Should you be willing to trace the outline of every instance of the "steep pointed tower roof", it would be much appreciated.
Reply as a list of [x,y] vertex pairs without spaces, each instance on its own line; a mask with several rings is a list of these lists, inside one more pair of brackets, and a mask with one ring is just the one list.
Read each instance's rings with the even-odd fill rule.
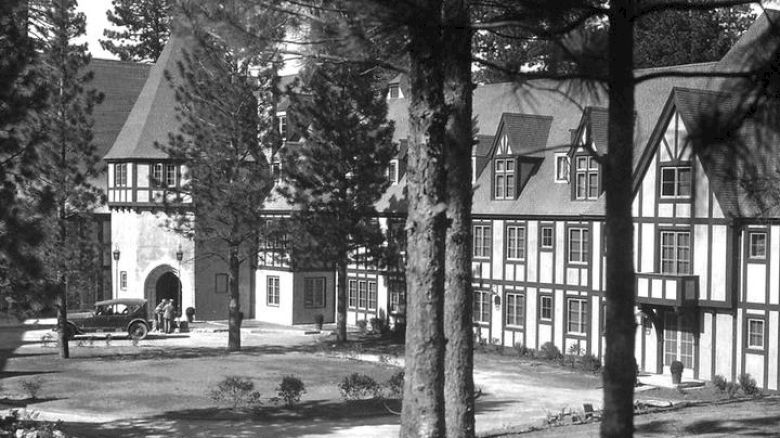
[[186,37],[172,34],[162,53],[151,69],[149,75],[141,92],[115,142],[103,159],[108,160],[153,159],[167,159],[167,154],[155,147],[155,141],[166,145],[169,132],[177,132],[179,127],[175,109],[176,103],[175,92],[170,82],[166,77],[166,71],[175,79],[179,77],[178,63],[182,57],[182,50],[186,42]]

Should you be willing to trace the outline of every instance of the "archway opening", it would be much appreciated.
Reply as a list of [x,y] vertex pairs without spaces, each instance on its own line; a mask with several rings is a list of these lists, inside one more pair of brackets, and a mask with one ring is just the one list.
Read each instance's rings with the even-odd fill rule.
[[145,296],[149,303],[148,308],[150,318],[152,318],[153,309],[164,299],[173,299],[179,316],[181,312],[182,298],[182,290],[181,283],[176,270],[167,265],[163,265],[154,269],[147,277],[145,284]]

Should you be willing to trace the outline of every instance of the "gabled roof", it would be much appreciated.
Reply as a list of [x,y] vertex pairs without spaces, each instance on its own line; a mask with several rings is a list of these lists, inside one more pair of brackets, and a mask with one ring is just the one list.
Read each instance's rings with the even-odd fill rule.
[[176,118],[176,104],[175,91],[170,82],[166,77],[167,70],[175,81],[179,76],[177,61],[182,60],[182,49],[186,44],[184,36],[172,34],[163,51],[151,69],[145,84],[130,114],[113,146],[105,156],[105,160],[148,159],[162,159],[167,158],[167,154],[155,147],[155,142],[167,144],[169,132],[177,132],[180,124]]
[[93,58],[88,67],[94,74],[93,80],[89,83],[88,87],[104,93],[104,100],[93,109],[93,140],[97,148],[97,152],[100,157],[104,156],[114,143],[134,105],[149,74],[151,65],[137,63]]
[[694,151],[699,158],[714,194],[725,216],[729,218],[764,218],[780,216],[780,208],[775,187],[780,179],[780,133],[777,126],[760,124],[750,121],[746,123],[730,124],[728,120],[738,116],[739,98],[732,94],[690,89],[675,89],[670,97],[670,110],[676,110],[690,135]]
[[523,155],[538,154],[546,148],[553,117],[528,114],[504,113],[501,118],[494,140],[492,148],[492,155],[499,154],[499,146],[505,135],[508,140],[508,145],[513,155]]
[[606,153],[608,138],[608,109],[603,107],[596,107],[590,106],[585,108],[581,121],[577,129],[574,131],[572,140],[573,146],[577,145],[583,134],[584,130],[586,133],[586,141],[593,145],[598,153]]
[[472,155],[478,157],[485,157],[489,154],[494,142],[494,136],[486,135],[477,135],[476,137],[474,146],[472,148]]

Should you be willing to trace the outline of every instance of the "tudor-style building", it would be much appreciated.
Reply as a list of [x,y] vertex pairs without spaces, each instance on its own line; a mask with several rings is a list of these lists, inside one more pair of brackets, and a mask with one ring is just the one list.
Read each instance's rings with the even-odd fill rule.
[[[700,144],[689,136],[705,114],[731,99],[715,98],[724,87],[724,80],[693,78],[658,78],[640,83],[637,89],[634,192],[635,258],[637,297],[637,362],[643,371],[668,374],[671,361],[682,360],[687,377],[708,379],[719,373],[734,381],[743,371],[751,374],[763,388],[780,389],[780,208],[747,192],[729,169],[736,164],[723,156],[723,144]],[[474,112],[480,132],[473,151],[473,270],[475,334],[487,342],[508,346],[521,344],[533,349],[551,341],[564,352],[603,354],[605,249],[603,185],[599,157],[606,152],[607,112],[601,105],[604,95],[581,100],[575,105],[541,85],[526,93],[508,84],[490,84],[474,90]],[[763,15],[720,62],[672,67],[677,71],[692,73],[738,69],[754,47],[767,48],[761,36],[770,30],[770,21]],[[756,156],[746,155],[746,160],[763,161],[776,154],[777,134],[767,132],[749,139]],[[389,219],[404,215],[403,186],[393,185],[377,207]],[[379,292],[389,284],[389,274],[372,269],[357,269],[350,274],[360,297],[362,280],[370,290],[376,282]],[[359,298],[350,321],[384,315],[382,306],[362,308]],[[396,123],[396,138],[406,138],[405,124]],[[399,114],[400,101],[390,101],[390,114]],[[637,74],[663,71],[653,68]],[[767,173],[751,177],[767,178]]]
[[[635,144],[634,196],[637,344],[636,357],[641,370],[664,373],[673,359],[683,361],[688,376],[706,380],[719,373],[734,381],[741,372],[749,372],[763,388],[780,389],[780,208],[766,208],[771,200],[757,199],[725,171],[732,163],[717,149],[723,145],[699,144],[688,135],[699,127],[700,115],[716,106],[725,81],[698,77],[661,77],[639,83],[636,90]],[[475,88],[473,99],[478,132],[473,149],[473,272],[475,334],[487,342],[508,346],[521,344],[534,349],[550,341],[566,352],[603,356],[605,250],[603,181],[599,159],[606,152],[607,128],[606,96],[595,94],[572,101],[566,94],[566,84],[539,83],[528,89],[511,84],[491,84]],[[167,188],[180,183],[187,170],[154,147],[155,142],[166,143],[168,132],[176,129],[174,94],[164,76],[165,69],[174,72],[179,46],[174,37],[150,73],[132,111],[106,159],[108,164],[107,193],[111,217],[112,247],[121,254],[111,267],[119,285],[117,296],[145,297],[155,302],[170,295],[185,307],[194,306],[200,319],[224,319],[226,314],[227,271],[223,263],[205,257],[207,250],[169,230],[163,207]],[[376,205],[380,223],[397,252],[399,263],[388,269],[357,262],[348,268],[348,323],[377,318],[403,323],[406,291],[403,269],[406,206],[405,143],[408,127],[408,86],[401,76],[389,84],[388,115],[395,123],[400,152],[387,171],[391,184]],[[335,277],[333,269],[290,267],[284,237],[260,242],[255,263],[244,265],[241,275],[241,305],[247,317],[282,324],[310,324],[321,314],[326,322],[335,320]],[[666,68],[689,73],[739,69],[751,50],[769,51],[761,37],[770,30],[770,19],[763,15],[720,62]],[[290,208],[277,193],[265,204],[269,221],[290,214]],[[282,101],[276,110],[289,148],[299,140],[285,129],[286,104]],[[765,135],[751,139],[755,148],[780,144]],[[664,69],[649,69],[637,73],[658,73]],[[175,200],[185,209],[188,199]],[[758,152],[753,158],[766,161]]]

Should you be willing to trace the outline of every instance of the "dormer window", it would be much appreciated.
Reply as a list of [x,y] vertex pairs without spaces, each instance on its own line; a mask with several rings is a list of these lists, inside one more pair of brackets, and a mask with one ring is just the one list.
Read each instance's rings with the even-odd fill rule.
[[600,194],[599,181],[599,167],[597,162],[592,156],[584,155],[578,155],[574,157],[575,166],[574,169],[574,196],[576,200],[596,200]]
[[692,190],[692,180],[691,176],[692,170],[690,165],[684,165],[680,166],[661,166],[661,198],[690,198]]
[[287,138],[287,118],[285,114],[282,114],[278,115],[278,131],[283,140]]
[[569,181],[570,164],[568,155],[565,153],[559,153],[555,155],[555,183],[565,183]]
[[403,97],[400,88],[399,84],[389,84],[388,89],[388,99],[398,99]]
[[281,178],[281,163],[278,158],[274,158],[271,165],[271,170],[273,181],[276,183],[280,182]]
[[494,186],[494,194],[495,199],[514,199],[515,197],[516,178],[515,173],[515,161],[512,157],[508,159],[495,159]]
[[388,168],[388,178],[391,184],[397,184],[399,181],[399,171],[398,160],[394,159],[390,161]]

